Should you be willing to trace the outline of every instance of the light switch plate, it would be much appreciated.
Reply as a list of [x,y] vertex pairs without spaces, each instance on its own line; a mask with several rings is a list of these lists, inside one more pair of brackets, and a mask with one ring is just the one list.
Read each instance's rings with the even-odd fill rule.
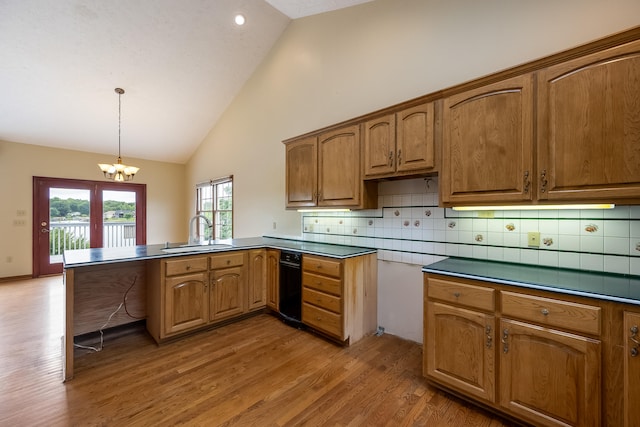
[[540,232],[528,232],[528,246],[531,247],[539,247],[540,245]]

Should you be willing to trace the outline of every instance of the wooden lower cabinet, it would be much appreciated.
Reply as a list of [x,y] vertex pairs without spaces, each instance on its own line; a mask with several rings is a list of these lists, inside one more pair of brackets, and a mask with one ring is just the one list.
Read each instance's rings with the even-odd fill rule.
[[207,287],[208,281],[208,272],[197,273],[166,278],[164,286],[164,293],[165,299],[164,310],[165,314],[164,331],[165,335],[169,335],[185,331],[205,325],[208,321],[209,307]]
[[[617,366],[608,366],[604,360],[605,349],[614,346],[615,342],[610,334],[623,320],[613,303],[568,296],[547,292],[432,274],[424,274],[424,374],[430,382],[467,397],[491,409],[536,426],[583,426],[620,425],[621,421],[615,402],[605,402],[603,398],[622,399],[621,382],[617,375]],[[636,373],[631,373],[633,357],[629,356],[627,378],[640,379],[640,364],[635,365]],[[627,396],[638,396],[638,381],[628,382]],[[614,357],[608,363],[615,365],[622,361]],[[633,410],[627,405],[629,420]],[[639,425],[634,420],[625,425]],[[603,414],[605,407],[610,413]]]
[[377,254],[370,254],[344,259],[340,259],[304,254],[302,264],[302,322],[316,330],[333,339],[349,345],[359,340],[367,334],[374,332],[377,326]]
[[267,280],[267,268],[268,264],[267,251],[266,249],[257,249],[248,251],[249,262],[248,275],[248,309],[249,311],[262,308],[266,306],[267,298],[266,282]]
[[[495,319],[493,315],[437,302],[429,302],[425,322],[428,329],[425,334],[425,353],[425,374],[469,395],[488,402],[493,402],[496,396],[495,387],[495,352],[494,345]],[[453,353],[452,348],[457,349]]]
[[276,249],[267,249],[267,261],[266,284],[266,306],[273,311],[279,311],[279,267],[280,251]]
[[158,342],[220,322],[266,307],[266,249],[246,251],[235,251],[198,255],[191,255],[148,261],[147,272],[149,286],[147,292],[147,329],[153,338]]
[[246,287],[245,266],[238,266],[214,270],[211,272],[210,291],[210,315],[209,320],[212,322],[218,321],[244,313],[246,305],[243,297]]
[[640,426],[640,312],[630,312],[626,311],[624,314],[624,332],[623,336],[624,344],[624,374],[623,378],[624,386],[624,427]]
[[600,426],[601,352],[600,341],[509,319],[501,319],[499,332],[500,337],[500,405],[519,417],[540,426]]

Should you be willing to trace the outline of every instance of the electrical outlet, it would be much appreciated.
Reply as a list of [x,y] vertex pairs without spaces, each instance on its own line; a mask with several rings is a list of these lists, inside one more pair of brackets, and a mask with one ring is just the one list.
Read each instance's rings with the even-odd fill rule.
[[531,247],[539,247],[540,245],[540,232],[528,232],[528,246]]

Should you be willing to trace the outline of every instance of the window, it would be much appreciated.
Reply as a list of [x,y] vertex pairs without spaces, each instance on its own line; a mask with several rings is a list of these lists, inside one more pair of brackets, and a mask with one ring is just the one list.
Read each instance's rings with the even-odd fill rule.
[[206,239],[229,239],[233,237],[233,176],[229,176],[196,185],[197,194],[196,209],[196,215],[203,215],[210,220],[212,225],[210,230],[204,220],[198,218],[197,228],[199,235]]

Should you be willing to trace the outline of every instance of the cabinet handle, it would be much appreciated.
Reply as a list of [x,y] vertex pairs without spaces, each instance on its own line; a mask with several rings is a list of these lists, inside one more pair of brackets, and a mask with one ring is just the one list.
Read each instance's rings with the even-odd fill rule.
[[392,165],[393,167],[393,151],[389,151],[389,158],[388,160],[390,168]]
[[524,188],[523,190],[525,194],[529,193],[531,182],[529,175],[529,171],[525,171],[523,180]]
[[459,293],[461,292],[454,292],[453,294],[455,298],[459,298],[461,294]]
[[316,316],[316,320],[318,321],[321,321],[322,319],[322,318],[318,316],[317,318]]
[[401,165],[402,161],[401,152],[401,150],[398,150],[398,154],[397,157],[398,161],[398,165]]
[[504,329],[503,332],[502,339],[501,337],[501,342],[503,345],[503,353],[507,354],[509,349],[508,342],[508,333],[509,335],[508,329]]
[[486,346],[489,350],[492,346],[492,336],[491,331],[492,333],[492,327],[489,325],[487,325],[485,329],[486,333]]
[[543,308],[541,311],[541,314],[545,316],[548,316],[550,312],[549,311],[547,308]]
[[540,189],[541,193],[545,193],[546,191],[548,182],[546,176],[546,169],[541,172],[540,179],[541,188]]
[[640,345],[640,341],[639,341],[637,336],[638,332],[639,331],[638,326],[634,325],[634,326],[630,328],[630,330],[631,334],[629,338],[634,344],[639,345]]
[[191,267],[188,263],[186,266],[186,270],[190,270],[191,268]]
[[226,264],[229,265],[231,261],[229,259],[228,261],[227,259]]

